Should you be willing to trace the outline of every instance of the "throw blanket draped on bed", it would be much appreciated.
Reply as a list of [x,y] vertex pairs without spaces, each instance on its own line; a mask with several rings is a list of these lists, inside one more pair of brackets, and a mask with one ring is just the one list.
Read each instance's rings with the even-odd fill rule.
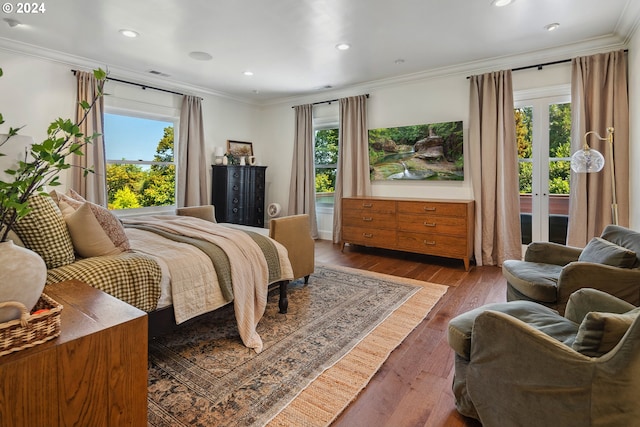
[[[234,311],[240,335],[245,346],[252,348],[257,352],[262,351],[262,341],[256,331],[256,327],[264,312],[267,300],[268,284],[278,280],[291,280],[293,275],[286,249],[280,243],[270,240],[277,251],[277,257],[281,268],[280,277],[274,280],[270,277],[268,259],[262,249],[251,236],[244,232],[192,217],[159,215],[123,220],[126,226],[141,226],[145,229],[156,229],[162,233],[166,232],[207,241],[213,243],[221,248],[228,258],[230,270],[234,302]],[[175,285],[172,277],[172,294],[176,297],[180,297],[173,292]]]

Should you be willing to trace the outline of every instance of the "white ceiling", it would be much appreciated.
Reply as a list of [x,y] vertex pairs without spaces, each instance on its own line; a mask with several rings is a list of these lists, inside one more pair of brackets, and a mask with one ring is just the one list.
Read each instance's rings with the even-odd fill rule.
[[[218,93],[258,103],[315,93],[329,86],[336,89],[441,70],[472,69],[490,60],[511,59],[510,64],[527,52],[527,60],[551,58],[560,54],[580,54],[587,47],[624,46],[635,29],[640,15],[640,0],[516,0],[509,6],[498,8],[491,5],[491,0],[57,0],[44,2],[45,13],[33,14],[1,13],[0,19],[15,19],[25,24],[13,27],[0,21],[0,48],[23,51],[86,67],[108,67],[112,76],[159,84],[166,88],[187,87],[208,93]],[[206,52],[212,56],[211,61],[197,61],[188,55],[194,51]],[[133,29],[141,35],[130,40],[118,34],[119,29]],[[334,46],[341,42],[350,43],[351,49],[339,52]],[[543,27],[554,22],[561,23],[556,31],[548,32]],[[148,73],[153,70],[169,75],[158,77]],[[250,78],[242,74],[248,69],[254,73]]]

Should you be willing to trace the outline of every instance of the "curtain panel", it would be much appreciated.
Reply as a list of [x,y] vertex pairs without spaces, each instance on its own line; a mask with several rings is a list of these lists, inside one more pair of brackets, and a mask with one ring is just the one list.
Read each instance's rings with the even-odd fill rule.
[[289,204],[288,215],[308,214],[311,225],[311,237],[318,239],[318,222],[316,216],[316,197],[315,164],[313,137],[313,106],[309,104],[295,106],[295,139],[293,143],[293,162],[291,166],[291,180],[289,186]]
[[341,217],[341,201],[343,197],[358,196],[371,196],[371,188],[369,164],[367,110],[367,95],[354,96],[356,97],[340,98],[339,103],[339,151],[334,201],[333,242],[338,244],[341,240],[341,228],[342,224]]
[[[71,159],[72,168],[71,185],[74,190],[84,198],[98,205],[107,206],[106,175],[106,167],[105,150],[103,134],[104,118],[104,104],[103,97],[100,97],[80,127],[80,131],[86,136],[100,134],[92,142],[83,148],[83,156],[73,155]],[[77,88],[76,111],[75,118],[77,124],[81,121],[86,112],[79,104],[84,101],[91,102],[98,92],[98,83],[92,72],[76,71]],[[93,168],[93,172],[83,176],[86,168]]]
[[208,172],[205,159],[204,134],[202,117],[201,98],[194,96],[185,95],[183,98],[180,117],[180,124],[178,144],[178,154],[177,201],[177,207],[194,206],[208,204],[207,185]]
[[521,228],[520,223],[518,161],[511,70],[507,70],[470,77],[470,110],[469,139],[472,181],[475,204],[475,219],[474,254],[477,265],[501,265],[506,259],[521,259]]
[[583,148],[585,132],[594,131],[604,138],[607,127],[615,127],[613,147],[607,141],[600,141],[594,137],[589,137],[588,144],[605,156],[605,167],[601,172],[588,174],[571,172],[571,183],[567,245],[584,247],[592,237],[599,236],[606,225],[613,223],[611,208],[613,198],[611,168],[607,152],[613,148],[613,160],[615,167],[616,194],[618,206],[619,225],[629,226],[629,110],[627,72],[627,59],[625,51],[617,51],[572,59],[572,124],[571,139],[572,153]]

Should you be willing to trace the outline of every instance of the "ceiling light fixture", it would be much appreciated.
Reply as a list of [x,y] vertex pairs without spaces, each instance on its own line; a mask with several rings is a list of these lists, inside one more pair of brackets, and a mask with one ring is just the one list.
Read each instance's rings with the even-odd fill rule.
[[205,52],[199,51],[193,51],[188,54],[191,58],[196,60],[203,61],[208,61],[212,59],[211,55]]
[[546,25],[544,28],[548,31],[550,32],[555,30],[561,25],[558,23],[553,23]]
[[339,50],[347,50],[351,47],[350,44],[345,43],[341,43],[334,46]]
[[6,19],[2,19],[12,28],[23,24],[21,22],[15,19],[11,18],[4,18]]
[[506,6],[514,2],[516,0],[493,0],[491,3],[493,6],[500,7]]
[[133,38],[138,37],[139,33],[138,33],[135,31],[127,29],[122,29],[119,31],[121,35],[122,35],[129,38]]
[[252,76],[255,74],[251,71],[247,70],[248,71],[244,71],[243,74],[246,76]]

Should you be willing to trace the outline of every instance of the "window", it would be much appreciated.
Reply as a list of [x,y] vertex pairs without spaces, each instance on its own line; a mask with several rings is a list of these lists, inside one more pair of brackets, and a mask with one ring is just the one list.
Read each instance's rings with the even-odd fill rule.
[[522,239],[523,245],[534,241],[548,241],[564,244],[566,239],[570,182],[571,104],[567,96],[552,96],[518,102],[515,111],[519,164],[520,200]]
[[105,156],[107,160],[106,179],[109,210],[129,209],[175,205],[175,172],[176,166],[174,160],[174,121],[170,119],[151,119],[127,115],[106,113],[104,117]]
[[314,147],[315,171],[316,206],[334,207],[334,195],[337,169],[338,151],[339,131],[336,127],[335,128],[319,129],[315,131],[315,143]]

